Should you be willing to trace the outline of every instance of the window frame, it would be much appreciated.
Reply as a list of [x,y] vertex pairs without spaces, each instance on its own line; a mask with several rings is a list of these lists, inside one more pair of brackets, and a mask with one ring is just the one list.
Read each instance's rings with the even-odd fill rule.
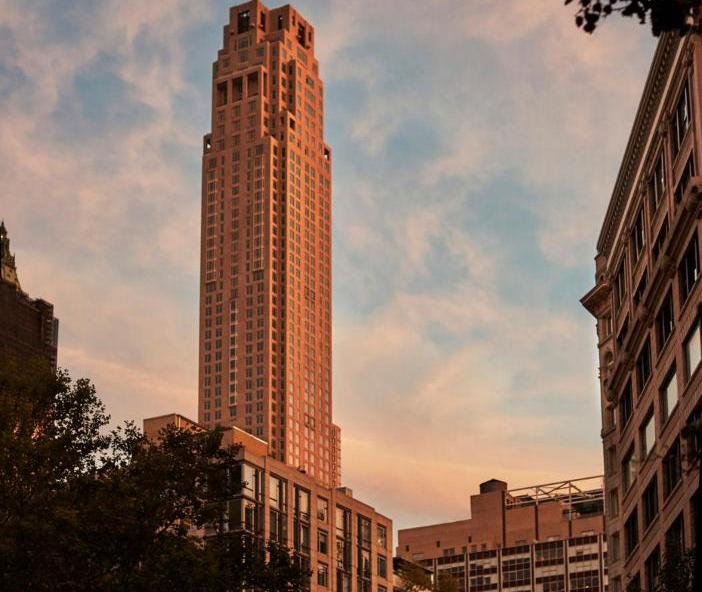
[[[675,108],[671,120],[671,149],[674,161],[679,154],[688,132],[692,125],[692,103],[690,95],[690,87],[689,78],[686,77],[675,102]],[[686,116],[680,116],[683,112]],[[684,121],[684,125],[680,124]]]
[[[702,318],[698,315],[692,324],[683,342],[683,350],[685,369],[685,374],[686,382],[690,381],[698,369],[702,364]],[[697,356],[697,361],[693,369],[692,365],[693,361],[690,355],[691,350],[690,346],[695,338],[697,339],[697,346],[696,350]]]
[[[664,378],[659,391],[659,407],[661,415],[661,426],[665,426],[673,413],[677,409],[679,402],[679,391],[677,381],[677,371],[676,364],[673,363]],[[675,391],[675,404],[670,408],[670,400],[668,394],[670,385],[674,385]],[[665,410],[665,416],[663,413]]]
[[[640,461],[643,463],[651,454],[654,450],[657,442],[656,433],[656,427],[655,416],[653,406],[651,406],[646,414],[645,418],[639,429],[640,443],[639,451],[641,456]],[[653,442],[649,442],[650,433],[649,430],[652,430]]]
[[644,490],[641,500],[642,512],[642,520],[643,532],[646,532],[659,515],[660,507],[658,489],[657,473],[655,473]]
[[[698,281],[701,274],[700,269],[699,241],[697,232],[695,232],[686,247],[677,269],[679,294],[680,298],[681,308],[688,301]],[[689,263],[688,258],[694,254],[694,268],[689,267]],[[694,278],[690,276],[693,269],[694,269]]]

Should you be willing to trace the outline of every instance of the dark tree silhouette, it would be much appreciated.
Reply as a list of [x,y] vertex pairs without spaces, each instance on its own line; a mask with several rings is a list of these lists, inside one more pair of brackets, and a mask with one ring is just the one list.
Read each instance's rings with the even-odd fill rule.
[[[236,450],[222,448],[222,431],[197,432],[170,427],[161,432],[158,444],[147,439],[130,423],[110,433],[107,429],[109,418],[91,383],[84,379],[73,382],[65,371],[56,372],[39,362],[23,367],[0,365],[0,589],[6,591],[141,591],[206,590],[232,592],[243,590],[295,592],[305,590],[310,575],[296,564],[287,549],[266,545],[258,538],[229,533],[220,520],[227,502],[239,489]],[[192,528],[207,527],[211,537],[194,536]]]
[[594,32],[604,19],[613,15],[618,15],[637,18],[641,24],[650,23],[652,34],[657,37],[666,32],[676,32],[683,35],[690,31],[699,29],[698,15],[702,6],[702,0],[565,0],[566,6],[575,2],[577,9],[575,20],[576,25],[588,33]]

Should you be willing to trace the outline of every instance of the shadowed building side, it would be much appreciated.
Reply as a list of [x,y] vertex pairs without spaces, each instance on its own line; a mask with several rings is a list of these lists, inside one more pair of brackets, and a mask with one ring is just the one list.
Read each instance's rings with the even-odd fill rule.
[[14,361],[21,364],[35,357],[48,360],[55,369],[57,361],[58,322],[53,313],[53,305],[41,299],[33,299],[23,292],[19,281],[15,259],[10,250],[10,241],[4,222],[0,222],[0,361]]

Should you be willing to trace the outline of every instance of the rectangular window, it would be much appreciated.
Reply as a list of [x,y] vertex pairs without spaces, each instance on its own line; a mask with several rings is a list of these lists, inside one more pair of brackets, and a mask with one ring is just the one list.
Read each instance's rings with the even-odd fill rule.
[[259,93],[259,80],[258,73],[256,70],[255,72],[249,73],[247,77],[247,90],[248,96],[257,96]]
[[667,376],[662,386],[660,394],[661,406],[660,404],[661,414],[661,425],[666,422],[677,405],[678,401],[677,376],[675,368],[674,366]]
[[667,238],[669,227],[669,220],[667,216],[666,216],[663,221],[656,237],[652,246],[652,252],[653,262],[657,261],[660,255],[663,251],[664,246]]
[[637,261],[642,253],[645,245],[645,223],[644,208],[641,207],[636,217],[634,224],[634,228],[632,232],[632,244],[634,255],[634,261]]
[[250,24],[250,11],[246,10],[238,14],[237,25],[237,33],[240,34],[245,33],[249,30]]
[[649,201],[651,208],[651,213],[655,212],[663,197],[665,192],[665,176],[664,155],[663,151],[661,151],[656,162],[656,164],[649,180],[648,191]]
[[634,306],[638,306],[642,299],[647,286],[648,275],[647,271],[644,271],[633,295],[633,300]]
[[349,574],[345,573],[340,570],[337,570],[337,588],[336,588],[338,592],[351,592],[351,577]]
[[329,503],[326,499],[319,497],[317,500],[317,517],[319,521],[323,522],[327,522],[328,518],[329,508]]
[[695,173],[693,156],[691,154],[688,159],[682,172],[674,193],[674,200],[676,204],[679,204],[682,200],[690,180],[694,175]]
[[678,153],[681,147],[687,131],[690,126],[691,118],[691,106],[689,88],[687,81],[683,88],[680,96],[671,123],[672,149],[674,157]]
[[637,359],[636,365],[637,383],[639,396],[640,396],[648,382],[651,375],[651,361],[650,340],[647,339]]
[[679,266],[678,271],[680,294],[680,302],[684,303],[687,299],[695,284],[700,274],[699,251],[698,238],[696,233],[687,247]]
[[327,588],[329,584],[329,577],[328,566],[322,563],[318,563],[317,570],[317,584],[322,587]]
[[624,390],[620,396],[619,403],[619,408],[620,430],[623,431],[632,415],[633,407],[631,383],[628,382]]
[[387,561],[386,557],[382,555],[377,555],[377,561],[378,571],[377,575],[383,579],[387,579]]
[[642,499],[643,521],[644,530],[648,528],[658,514],[658,501],[657,476],[654,476],[644,492]]
[[243,77],[237,77],[232,80],[232,95],[233,95],[232,99],[234,102],[242,100],[243,96]]
[[328,533],[322,530],[318,530],[318,551],[319,553],[327,555],[329,551],[328,542]]
[[619,531],[611,535],[608,539],[607,551],[608,551],[609,558],[613,563],[618,561],[620,559],[621,555],[620,551],[621,547],[620,540],[620,536]]
[[358,544],[364,548],[370,549],[371,545],[371,521],[359,515],[358,518]]
[[692,329],[686,338],[684,343],[685,365],[686,379],[689,380],[696,370],[702,359],[702,336],[700,319],[698,318],[695,322]]
[[225,80],[224,82],[218,83],[216,87],[216,91],[217,95],[216,101],[217,107],[221,107],[227,105],[227,96],[228,84]]
[[663,460],[663,480],[664,488],[663,493],[666,500],[680,481],[682,469],[681,464],[681,457],[679,439],[676,439],[670,447]]
[[271,474],[269,480],[269,485],[270,507],[279,510],[285,510],[286,504],[286,493],[285,482],[281,479]]
[[249,496],[255,499],[260,500],[263,493],[263,485],[262,478],[263,472],[259,469],[245,463],[241,465],[241,474],[242,486],[244,494]]
[[387,530],[384,525],[378,524],[377,527],[377,544],[379,548],[386,549],[387,547]]
[[370,552],[368,549],[358,548],[358,576],[363,579],[371,579],[371,567]]
[[655,417],[653,412],[653,408],[651,408],[640,429],[640,439],[641,447],[640,445],[641,461],[643,462],[653,450],[655,446],[656,437],[655,426]]
[[614,292],[615,300],[615,309],[619,309],[623,305],[626,292],[626,274],[625,276],[626,269],[625,260],[623,260],[619,267],[615,280],[615,288]]
[[656,316],[656,332],[658,353],[660,353],[670,337],[674,328],[674,313],[673,306],[672,291],[669,291],[663,301]]
[[628,321],[628,317],[626,317],[617,335],[616,340],[617,347],[622,347],[628,333],[629,325]]
[[295,489],[295,512],[304,520],[309,520],[310,508],[310,493],[307,491],[296,486]]
[[636,462],[634,456],[634,447],[632,446],[622,461],[622,468],[623,490],[625,493],[629,489],[636,477],[637,471]]
[[619,503],[618,490],[614,489],[609,492],[607,508],[609,517],[614,518],[619,515]]
[[639,540],[638,525],[638,511],[636,507],[634,508],[626,521],[624,526],[625,542],[625,556],[628,558],[637,546]]

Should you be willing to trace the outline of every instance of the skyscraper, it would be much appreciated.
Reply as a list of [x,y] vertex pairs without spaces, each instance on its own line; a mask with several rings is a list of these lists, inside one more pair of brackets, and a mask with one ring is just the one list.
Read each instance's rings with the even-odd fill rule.
[[651,590],[665,555],[694,545],[700,440],[688,439],[686,425],[697,422],[702,413],[702,288],[700,280],[700,234],[702,230],[702,188],[700,150],[702,131],[700,92],[702,45],[698,36],[670,34],[660,38],[597,244],[596,285],[581,301],[597,320],[607,516],[606,520],[610,591]]
[[337,449],[338,433],[332,433],[331,348],[331,151],[324,141],[323,85],[314,53],[314,29],[291,5],[270,10],[256,0],[230,8],[230,21],[224,28],[223,45],[213,65],[211,134],[205,135],[202,166],[202,198],[198,420],[205,426],[236,426],[268,442],[274,457],[303,470],[325,485],[339,485]]
[[0,361],[13,360],[20,364],[36,357],[48,360],[55,368],[57,359],[58,321],[53,314],[53,305],[41,299],[32,299],[22,290],[19,280],[14,256],[10,250],[10,241],[4,222],[0,222]]

